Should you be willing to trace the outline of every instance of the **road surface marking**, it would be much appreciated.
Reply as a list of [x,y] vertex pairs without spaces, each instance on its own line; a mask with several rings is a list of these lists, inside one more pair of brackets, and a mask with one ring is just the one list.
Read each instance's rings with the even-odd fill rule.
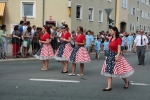
[[80,81],[70,80],[62,80],[50,79],[30,79],[28,80],[35,81],[40,81],[53,82],[62,82],[75,83],[80,83]]
[[133,83],[135,81],[130,81],[130,83]]
[[139,85],[146,86],[150,85],[150,84],[140,83],[131,83],[131,85]]

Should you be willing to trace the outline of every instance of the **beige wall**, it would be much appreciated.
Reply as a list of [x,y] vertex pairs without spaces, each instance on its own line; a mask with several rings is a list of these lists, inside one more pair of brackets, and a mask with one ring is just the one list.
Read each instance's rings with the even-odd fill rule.
[[8,31],[10,32],[11,26],[10,27],[11,23],[18,23],[18,25],[21,19],[22,21],[21,14],[21,1],[31,1],[29,2],[34,1],[36,1],[36,15],[35,17],[37,18],[29,19],[30,18],[26,19],[31,22],[31,25],[42,26],[42,0],[9,0],[6,2],[5,13],[5,23],[7,26]]
[[50,17],[51,15],[53,20],[57,20],[58,22],[58,28],[61,23],[63,19],[64,21],[65,19],[66,25],[67,23],[70,28],[71,28],[71,19],[68,14],[68,0],[45,0],[45,20],[49,20],[50,19],[49,15]]
[[[105,31],[109,30],[107,28],[107,17],[105,12],[104,9],[109,8],[113,8],[113,10],[111,14],[111,17],[114,21],[115,19],[115,1],[117,0],[111,0],[111,2],[109,2],[106,0],[72,0],[71,15],[71,24],[72,30],[77,30],[75,29],[79,26],[83,26],[82,27],[87,30],[91,30],[95,32],[95,34],[97,34],[101,31],[103,30]],[[76,20],[76,4],[80,4],[83,5],[83,13],[82,20]],[[89,22],[88,15],[89,17],[89,7],[93,7],[94,9],[94,20],[93,22]],[[99,14],[98,10],[100,9],[103,10],[103,22],[98,22],[98,14],[99,16],[98,12]]]
[[[6,2],[5,13],[5,22],[4,22],[7,26],[7,28],[10,33],[11,29],[11,23],[17,24],[18,22],[18,25],[21,19],[22,21],[21,14],[21,1],[27,1],[32,2],[32,1],[34,2],[35,1],[36,5],[36,13],[35,18],[27,18],[27,20],[31,22],[31,25],[35,25],[40,27],[43,26],[43,0],[13,0],[9,0]],[[45,9],[44,20],[48,20],[51,18],[48,16],[52,16],[52,19],[57,21],[58,27],[61,24],[62,20],[65,20],[67,24],[68,24],[70,28],[71,26],[71,19],[68,14],[68,0],[45,0]]]

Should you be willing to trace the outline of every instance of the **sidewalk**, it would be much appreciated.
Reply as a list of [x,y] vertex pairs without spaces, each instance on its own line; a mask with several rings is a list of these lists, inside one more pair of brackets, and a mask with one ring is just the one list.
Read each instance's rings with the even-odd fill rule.
[[21,58],[23,57],[18,58],[14,59],[16,58],[11,58],[13,57],[9,55],[8,57],[7,55],[7,59],[0,59],[0,62],[6,62],[19,61],[26,61],[33,60],[37,60],[35,57],[31,56],[30,56],[27,58]]
[[[35,57],[31,56],[30,56],[27,58],[22,58],[22,57],[14,59],[15,58],[11,58],[13,57],[9,55],[8,57],[7,55],[7,59],[0,59],[0,62],[6,62],[19,61],[28,61],[37,60]],[[95,55],[95,52],[93,52],[89,55]]]

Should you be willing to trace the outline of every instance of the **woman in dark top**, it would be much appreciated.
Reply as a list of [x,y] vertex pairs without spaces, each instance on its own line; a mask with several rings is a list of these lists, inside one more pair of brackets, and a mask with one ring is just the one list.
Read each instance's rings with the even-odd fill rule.
[[13,58],[17,58],[20,56],[17,56],[20,48],[20,44],[21,42],[20,43],[21,38],[21,34],[18,28],[18,26],[17,24],[14,28],[14,30],[12,34],[12,45],[13,49],[12,50],[12,54]]

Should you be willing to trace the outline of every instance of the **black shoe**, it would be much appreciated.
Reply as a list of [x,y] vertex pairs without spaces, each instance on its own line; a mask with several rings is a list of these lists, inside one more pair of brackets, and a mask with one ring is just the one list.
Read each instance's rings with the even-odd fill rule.
[[68,71],[65,72],[63,71],[60,73],[68,73]]
[[141,65],[141,63],[137,64],[140,65]]
[[124,89],[128,89],[129,85],[129,80],[128,82],[128,87],[125,87],[124,85]]
[[103,91],[111,91],[113,89],[110,88],[108,89],[103,89]]

